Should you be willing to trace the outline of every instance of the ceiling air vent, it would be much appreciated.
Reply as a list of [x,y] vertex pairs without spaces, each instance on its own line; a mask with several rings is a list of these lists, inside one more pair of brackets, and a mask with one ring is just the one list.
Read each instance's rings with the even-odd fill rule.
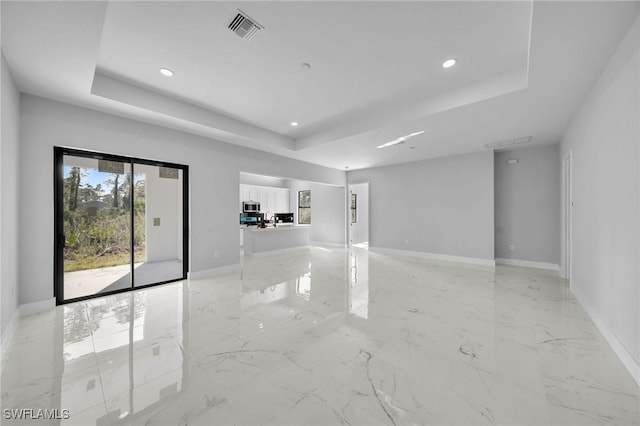
[[531,142],[533,136],[525,136],[527,137],[522,137],[511,139],[494,142],[485,144],[486,149],[499,149],[512,146],[517,145],[525,144]]
[[245,40],[251,40],[255,35],[258,31],[264,29],[264,27],[251,18],[246,14],[240,10],[238,10],[238,13],[229,25],[228,28],[234,32],[240,37]]

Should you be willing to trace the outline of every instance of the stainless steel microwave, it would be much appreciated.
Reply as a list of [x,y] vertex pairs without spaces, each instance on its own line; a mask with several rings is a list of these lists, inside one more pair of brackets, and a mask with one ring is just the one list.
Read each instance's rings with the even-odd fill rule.
[[244,201],[243,204],[243,211],[244,213],[251,212],[260,212],[260,202],[250,201]]

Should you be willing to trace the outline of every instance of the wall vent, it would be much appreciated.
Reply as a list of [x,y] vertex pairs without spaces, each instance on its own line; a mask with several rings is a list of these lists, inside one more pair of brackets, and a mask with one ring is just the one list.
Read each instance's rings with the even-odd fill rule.
[[255,35],[258,31],[264,29],[264,27],[251,18],[239,9],[237,14],[228,26],[228,28],[234,32],[240,37],[245,40],[251,40]]
[[532,141],[532,136],[525,136],[527,137],[522,137],[511,139],[504,140],[485,144],[486,149],[497,149],[504,148],[512,146],[524,144],[528,143]]

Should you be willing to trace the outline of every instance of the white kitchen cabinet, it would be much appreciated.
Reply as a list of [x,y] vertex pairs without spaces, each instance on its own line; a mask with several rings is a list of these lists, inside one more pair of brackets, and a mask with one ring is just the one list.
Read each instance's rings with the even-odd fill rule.
[[250,197],[249,188],[245,185],[241,184],[240,186],[239,197],[239,205],[238,203],[239,208],[239,212],[242,213],[242,202],[246,201],[250,201]]
[[261,191],[259,187],[249,186],[249,196],[250,198],[246,201],[261,201],[260,198],[260,193]]
[[289,204],[289,194],[290,190],[287,188],[267,187],[243,184],[240,184],[239,196],[240,196],[239,204],[240,212],[242,211],[242,207],[241,203],[244,201],[258,201],[261,205],[261,213],[268,214],[267,220],[276,213],[288,213],[292,211]]
[[277,198],[276,193],[277,195],[277,190],[275,189],[268,189],[266,192],[267,200],[267,204],[268,210],[264,211],[270,216],[273,216],[277,211],[277,204],[276,202]]
[[258,200],[261,204],[261,212],[266,214],[269,208],[267,197],[268,190],[263,189],[259,189],[258,192]]
[[278,213],[289,213],[293,211],[290,208],[289,198],[289,194],[290,190],[288,188],[283,190],[279,190],[276,195],[276,208]]

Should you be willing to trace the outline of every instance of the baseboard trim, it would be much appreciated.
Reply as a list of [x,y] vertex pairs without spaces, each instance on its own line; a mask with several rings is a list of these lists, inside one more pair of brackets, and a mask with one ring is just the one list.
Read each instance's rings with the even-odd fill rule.
[[581,291],[580,292],[573,284],[571,287],[571,291],[597,327],[600,332],[624,365],[638,385],[640,386],[640,364],[631,354],[624,345],[600,318],[590,304],[588,300]]
[[208,278],[222,275],[239,271],[241,267],[239,263],[237,264],[233,264],[211,269],[193,272],[188,272],[188,280],[195,280]]
[[466,257],[441,254],[394,249],[378,247],[370,247],[368,250],[385,254],[390,254],[401,255],[433,260],[437,260],[451,262],[477,265],[484,266],[495,267],[495,260],[489,259]]
[[309,245],[314,246],[314,245],[319,246],[328,246],[344,248],[346,247],[346,244],[333,243],[320,241],[311,241],[310,240]]
[[245,255],[250,256],[257,257],[261,257],[273,255],[289,253],[299,251],[302,249],[308,249],[311,247],[307,245],[302,245],[304,246],[299,246],[281,249],[267,251],[254,253],[245,253]]
[[20,316],[20,312],[19,308],[16,308],[13,313],[7,326],[2,334],[0,338],[0,354],[2,358],[4,358],[16,331],[18,326]]
[[496,258],[495,261],[497,265],[501,265],[518,266],[539,269],[554,271],[559,271],[560,269],[559,265],[555,264],[542,262],[521,260],[516,259]]
[[50,310],[55,309],[56,305],[56,298],[51,298],[45,300],[31,303],[23,304],[19,306],[20,316],[22,317],[43,312]]

